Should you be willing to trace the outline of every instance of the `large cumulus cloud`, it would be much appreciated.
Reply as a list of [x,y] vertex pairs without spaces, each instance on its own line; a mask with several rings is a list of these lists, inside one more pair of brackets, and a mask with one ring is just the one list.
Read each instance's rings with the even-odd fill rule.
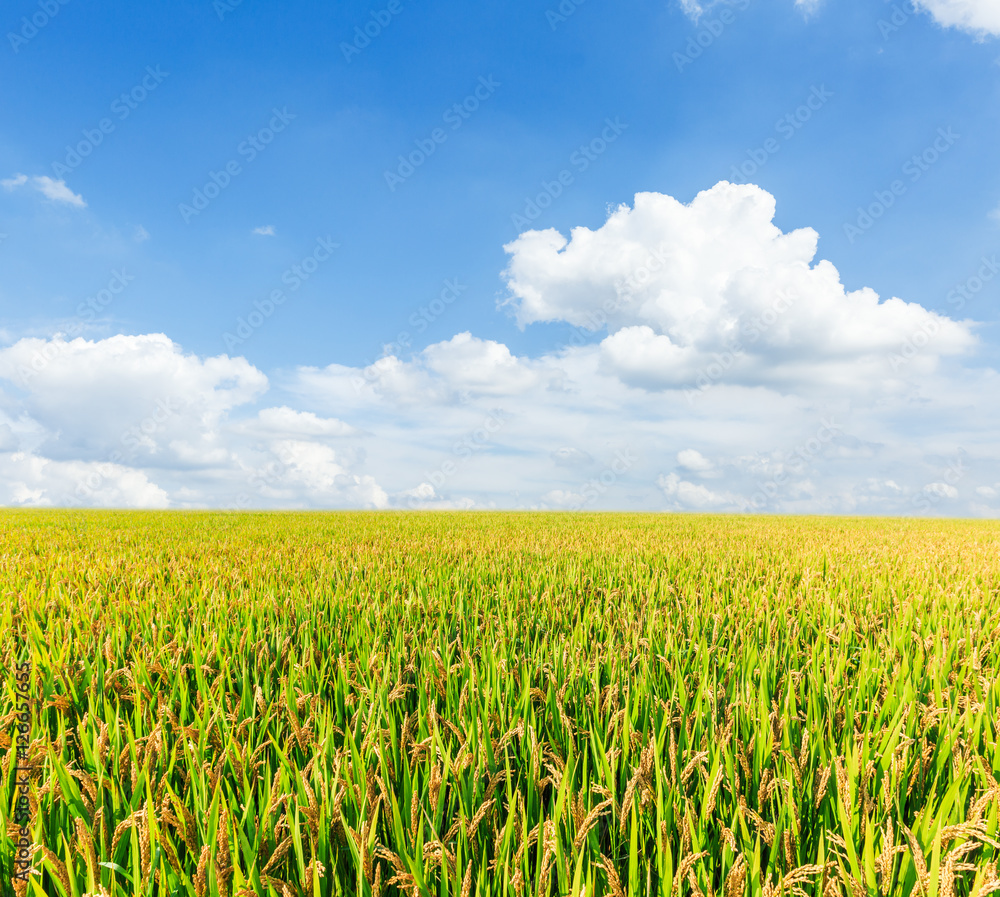
[[511,258],[505,275],[518,322],[563,321],[581,328],[608,329],[601,356],[605,369],[628,383],[649,388],[681,388],[706,380],[781,387],[836,383],[841,389],[869,384],[873,376],[890,377],[893,354],[916,335],[925,348],[918,363],[932,369],[941,356],[961,354],[976,343],[969,326],[897,298],[882,301],[872,289],[847,290],[830,261],[815,261],[818,236],[810,227],[784,233],[774,225],[775,199],[757,186],[720,183],[686,205],[658,192],[637,194],[633,207],[619,206],[600,229],[575,228],[568,239],[555,230],[527,232],[505,247]]

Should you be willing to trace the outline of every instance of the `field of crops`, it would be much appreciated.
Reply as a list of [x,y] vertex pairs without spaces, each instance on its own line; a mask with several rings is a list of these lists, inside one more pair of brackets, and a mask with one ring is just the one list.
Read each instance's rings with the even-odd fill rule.
[[[3,892],[37,895],[564,895],[983,895],[999,891],[1000,527],[992,523],[633,515],[193,514],[0,512],[0,610],[5,684],[1,706]],[[28,856],[34,871],[18,879],[17,858]]]

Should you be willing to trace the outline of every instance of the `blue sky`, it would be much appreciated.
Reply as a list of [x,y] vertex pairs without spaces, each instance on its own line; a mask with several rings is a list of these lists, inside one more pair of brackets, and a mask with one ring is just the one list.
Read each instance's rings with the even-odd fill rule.
[[[0,196],[0,501],[11,504],[214,506],[598,507],[996,515],[999,472],[984,390],[997,362],[996,284],[986,261],[998,250],[1000,26],[991,0],[926,0],[923,8],[900,2],[750,0],[701,6],[688,2],[482,4],[375,2],[265,4],[259,0],[148,4],[14,0],[3,11]],[[782,252],[758,243],[770,201],[781,233],[815,230],[819,242],[795,263],[835,265],[841,299],[806,284],[793,314],[691,399],[690,389],[755,307],[738,285],[754,270],[774,289],[790,277]],[[584,333],[573,322],[629,272],[593,260],[637,258],[666,239],[674,270],[612,320]],[[738,173],[743,185],[683,223],[664,205],[642,224],[633,215],[625,248],[604,221],[643,193],[671,197],[683,207]],[[569,235],[577,227],[598,234],[570,272],[559,252],[534,265],[534,231]],[[835,408],[843,429],[793,468],[789,459]],[[870,321],[844,298],[866,287],[882,298]],[[514,422],[456,452],[498,409]],[[163,398],[185,404],[128,441],[124,434],[152,417]],[[819,338],[844,317],[878,337]],[[932,331],[913,359],[891,361],[915,334]],[[26,380],[23,367],[47,348],[51,357]],[[954,289],[989,274],[961,303]],[[957,458],[965,458],[959,484],[944,479]],[[695,218],[704,238],[687,243]],[[759,210],[745,221],[741,202]]]

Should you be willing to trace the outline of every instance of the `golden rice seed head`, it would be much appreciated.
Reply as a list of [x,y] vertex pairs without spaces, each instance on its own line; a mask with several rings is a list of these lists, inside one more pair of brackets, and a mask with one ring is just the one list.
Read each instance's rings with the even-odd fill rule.
[[940,897],[955,897],[954,889],[955,877],[954,859],[949,856],[946,860],[941,869],[939,875],[939,891]]
[[832,764],[828,764],[822,771],[814,802],[814,809],[818,809],[826,792],[833,768]]
[[470,897],[472,882],[472,861],[470,860],[467,867],[463,880],[461,893],[461,897]]
[[66,895],[72,894],[69,876],[65,865],[53,852],[43,845],[41,848],[41,853],[45,859],[51,866],[56,878],[60,881]]
[[151,862],[149,824],[144,813],[138,820],[138,837],[140,849],[140,867],[143,880],[148,879]]
[[745,884],[749,869],[744,856],[740,854],[736,857],[736,861],[727,874],[724,882],[723,891],[723,897],[743,897],[745,890]]
[[76,834],[77,844],[77,848],[85,857],[89,868],[95,875],[98,871],[96,852],[94,842],[88,829],[82,818],[76,817],[74,820],[74,827]]
[[602,855],[601,859],[596,865],[603,869],[606,875],[609,887],[612,897],[627,897],[614,865],[606,856]]

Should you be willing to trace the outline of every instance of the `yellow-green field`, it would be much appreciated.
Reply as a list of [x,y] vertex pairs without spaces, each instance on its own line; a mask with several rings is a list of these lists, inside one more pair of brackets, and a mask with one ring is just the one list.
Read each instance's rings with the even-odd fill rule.
[[[1000,526],[988,523],[635,515],[213,514],[6,512],[0,514],[0,607],[5,684],[1,707],[3,891],[39,895],[616,895],[983,895],[1000,890],[1000,750],[997,745],[1000,653]],[[35,872],[27,885],[16,879],[16,666],[30,661],[29,831]]]

